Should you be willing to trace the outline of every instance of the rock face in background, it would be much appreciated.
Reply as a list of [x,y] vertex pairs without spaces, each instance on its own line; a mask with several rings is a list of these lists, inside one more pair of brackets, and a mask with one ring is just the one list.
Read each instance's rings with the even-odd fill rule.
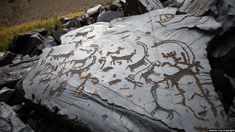
[[159,9],[163,8],[163,7],[162,3],[158,0],[137,0],[140,2],[145,6],[148,11],[155,10],[155,9]]
[[0,131],[3,132],[33,132],[33,130],[28,126],[23,123],[17,116],[13,109],[9,106],[2,102],[0,102]]
[[210,63],[212,67],[211,75],[217,91],[221,94],[223,101],[223,102],[225,109],[229,114],[229,120],[234,127],[234,123],[235,117],[233,113],[234,113],[235,108],[234,104],[235,96],[235,74],[234,70],[235,64],[235,13],[235,1],[225,0],[217,0],[215,6],[216,7],[211,9],[217,21],[221,22],[222,24],[221,32],[211,41],[209,45],[207,50],[208,52],[208,57],[210,61]]
[[155,10],[142,15],[115,20],[110,23],[97,23],[74,30],[61,37],[62,45],[44,50],[41,56],[38,64],[34,70],[28,74],[23,83],[23,88],[25,92],[25,98],[45,106],[49,109],[58,108],[58,114],[67,116],[71,120],[78,123],[84,124],[93,131],[173,131],[177,129],[183,129],[187,131],[196,131],[205,130],[211,128],[227,128],[224,111],[212,84],[211,78],[209,73],[211,69],[208,61],[206,52],[207,44],[213,36],[202,31],[214,31],[220,27],[220,24],[208,17],[194,17],[188,14],[182,15],[177,15],[175,8],[162,9]]
[[182,6],[181,8],[180,6],[180,10],[186,12],[187,12],[196,16],[200,16],[205,14],[216,2],[216,0],[184,0],[184,2]]

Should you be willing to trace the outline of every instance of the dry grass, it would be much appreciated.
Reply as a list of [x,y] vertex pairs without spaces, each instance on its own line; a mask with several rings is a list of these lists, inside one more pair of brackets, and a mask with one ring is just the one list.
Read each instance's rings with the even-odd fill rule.
[[[39,20],[25,23],[13,26],[7,27],[1,27],[0,30],[0,51],[3,51],[7,49],[10,42],[12,41],[13,37],[17,35],[18,34],[30,31],[41,28],[45,28],[48,32],[50,34],[53,28],[54,29],[55,27],[60,28],[62,28],[62,25],[59,20],[61,18],[59,17],[55,17],[55,18],[43,20]],[[74,13],[70,13],[64,16],[71,18],[73,18],[81,15],[83,13],[81,12],[78,12]]]
[[16,1],[12,3],[6,2],[10,0],[0,0],[0,27],[3,26],[8,26],[15,25],[27,22],[36,21],[34,20],[48,19],[52,18],[55,16],[62,16],[66,14],[68,14],[72,12],[79,12],[83,11],[89,7],[96,4],[106,4],[112,1],[113,0],[13,0]]
[[81,11],[83,11],[90,6],[94,5],[95,4],[101,4],[105,5],[113,0],[16,0],[12,3],[8,3],[7,0],[0,0],[0,51],[4,51],[8,48],[8,44],[12,41],[13,37],[18,34],[34,30],[35,29],[41,28],[45,28],[50,32],[54,26],[61,26],[60,22],[58,20],[59,17],[55,18],[55,16],[65,16],[71,18],[81,15]]

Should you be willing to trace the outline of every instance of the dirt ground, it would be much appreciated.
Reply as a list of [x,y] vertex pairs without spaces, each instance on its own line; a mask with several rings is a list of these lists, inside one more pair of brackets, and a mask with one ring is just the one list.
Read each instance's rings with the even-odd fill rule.
[[89,7],[96,4],[107,3],[113,0],[0,0],[0,27],[13,25],[31,21],[41,19],[51,18],[55,16],[60,16],[65,14],[79,11],[83,11]]

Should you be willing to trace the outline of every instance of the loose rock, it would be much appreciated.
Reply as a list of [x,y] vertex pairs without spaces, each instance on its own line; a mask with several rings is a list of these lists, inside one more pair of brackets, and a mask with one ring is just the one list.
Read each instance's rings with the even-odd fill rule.
[[3,132],[33,132],[33,131],[29,126],[24,124],[17,116],[15,112],[13,111],[11,107],[2,102],[0,102],[0,131]]

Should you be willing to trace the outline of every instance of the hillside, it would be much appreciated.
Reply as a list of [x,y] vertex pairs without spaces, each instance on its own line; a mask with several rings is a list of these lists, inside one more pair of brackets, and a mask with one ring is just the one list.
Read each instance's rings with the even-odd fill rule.
[[35,20],[51,18],[55,16],[60,16],[69,13],[73,12],[82,11],[92,5],[100,3],[107,3],[111,1],[112,0],[60,0],[0,0],[0,27],[18,24]]

